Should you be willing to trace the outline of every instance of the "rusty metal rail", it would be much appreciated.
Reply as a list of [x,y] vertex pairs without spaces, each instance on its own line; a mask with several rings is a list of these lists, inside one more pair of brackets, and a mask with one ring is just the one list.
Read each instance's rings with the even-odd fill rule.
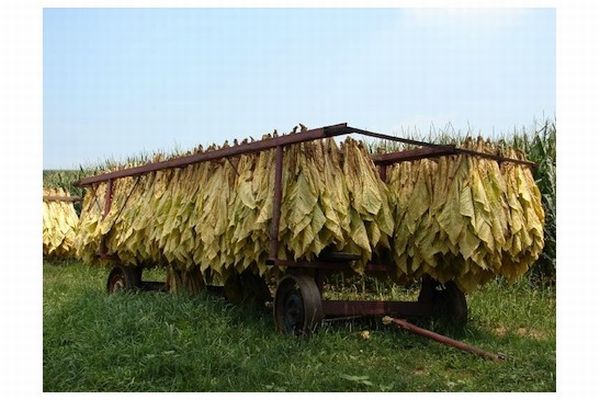
[[265,139],[249,143],[244,143],[198,154],[191,155],[120,170],[85,178],[75,182],[75,186],[85,186],[125,177],[131,177],[171,168],[182,168],[197,163],[259,152],[275,148],[282,148],[289,145],[350,134],[358,134],[395,142],[425,147],[425,149],[402,151],[374,157],[375,163],[388,164],[404,161],[435,157],[452,154],[463,154],[492,159],[501,162],[508,162],[532,166],[536,164],[529,161],[508,158],[447,145],[442,145],[398,137],[348,126],[346,122],[338,124]]
[[402,319],[392,318],[387,316],[383,318],[383,323],[386,325],[393,324],[400,328],[415,334],[426,337],[445,345],[456,348],[463,351],[468,352],[493,361],[502,361],[506,360],[506,356],[502,354],[488,352],[479,348],[451,338],[423,328],[417,326]]
[[380,154],[376,154],[371,157],[375,165],[380,165],[385,166],[404,161],[412,161],[421,159],[445,156],[458,154],[457,149],[453,147],[441,147],[439,148],[425,148]]
[[424,148],[379,154],[374,155],[371,157],[375,165],[385,166],[400,162],[417,160],[427,158],[434,158],[443,156],[464,154],[482,158],[489,159],[499,162],[508,162],[527,166],[532,168],[537,165],[531,161],[514,159],[492,154],[479,152],[472,150],[460,148],[453,146],[440,146],[432,148]]
[[116,171],[82,179],[74,184],[78,186],[85,186],[114,179],[139,175],[171,168],[182,168],[195,163],[217,160],[228,157],[254,153],[278,147],[337,136],[349,133],[352,128],[349,128],[346,123],[345,123],[309,130],[295,134],[291,134],[270,138],[248,143],[244,143],[203,153],[186,156],[126,169]]
[[407,317],[420,317],[430,314],[432,305],[425,302],[401,301],[360,300],[322,300],[323,313],[328,317],[353,316],[357,317],[376,316],[380,316],[388,314],[392,314],[401,315]]

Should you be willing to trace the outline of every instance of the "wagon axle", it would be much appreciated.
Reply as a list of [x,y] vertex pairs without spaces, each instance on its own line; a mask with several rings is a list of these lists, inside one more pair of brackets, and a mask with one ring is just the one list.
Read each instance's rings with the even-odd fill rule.
[[[316,329],[324,318],[331,319],[350,317],[371,317],[391,315],[403,317],[433,317],[445,320],[456,326],[463,326],[467,320],[467,308],[465,296],[453,282],[449,282],[442,288],[432,279],[426,276],[422,281],[422,286],[417,301],[340,300],[329,300],[323,299],[323,294],[317,280],[304,271],[293,270],[284,276],[278,284],[274,300],[274,318],[277,330],[283,333],[309,334]],[[290,315],[294,315],[298,325],[294,325],[293,329],[289,328]]]
[[[417,301],[340,300],[327,300],[323,298],[322,275],[327,272],[320,269],[292,268],[279,281],[272,299],[266,282],[257,276],[247,273],[232,276],[218,292],[223,295],[231,302],[237,304],[253,302],[257,304],[263,304],[272,300],[275,326],[278,331],[285,334],[304,335],[310,334],[319,327],[323,319],[332,319],[352,317],[381,317],[389,315],[400,317],[433,317],[446,320],[456,326],[463,326],[467,320],[467,308],[465,296],[453,282],[449,282],[442,286],[429,277],[423,277],[420,293]],[[107,292],[111,294],[121,290],[149,290],[168,291],[167,283],[142,281],[142,268],[115,266],[107,278]],[[302,265],[312,265],[310,262]]]

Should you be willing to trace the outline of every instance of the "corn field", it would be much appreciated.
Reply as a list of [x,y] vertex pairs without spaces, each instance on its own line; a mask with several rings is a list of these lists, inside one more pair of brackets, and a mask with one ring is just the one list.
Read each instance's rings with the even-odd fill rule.
[[513,135],[509,143],[515,148],[520,149],[525,152],[530,160],[535,162],[539,165],[534,171],[534,177],[542,195],[542,200],[546,216],[544,229],[545,245],[541,255],[535,266],[530,272],[530,276],[554,283],[556,276],[556,126],[555,121],[546,121],[532,134],[522,133]]

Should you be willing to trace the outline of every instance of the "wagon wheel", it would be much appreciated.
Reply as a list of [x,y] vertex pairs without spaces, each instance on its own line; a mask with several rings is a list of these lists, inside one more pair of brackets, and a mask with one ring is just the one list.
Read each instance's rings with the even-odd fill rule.
[[224,294],[227,300],[232,303],[237,305],[244,304],[253,304],[259,307],[272,300],[270,291],[265,281],[260,277],[248,270],[247,270],[239,274],[235,273],[229,276],[224,285]]
[[433,317],[456,328],[462,328],[467,323],[468,317],[468,309],[465,295],[456,284],[454,281],[448,281],[441,287],[434,288],[432,300],[433,304]]
[[313,278],[305,275],[297,275],[287,274],[280,281],[276,290],[274,306],[274,317],[277,330],[283,334],[307,335],[315,330],[323,318],[323,314],[321,296],[317,286]]
[[111,271],[107,280],[107,292],[110,294],[120,291],[130,291],[139,288],[141,284],[141,280],[142,268],[134,268],[130,267],[116,266]]

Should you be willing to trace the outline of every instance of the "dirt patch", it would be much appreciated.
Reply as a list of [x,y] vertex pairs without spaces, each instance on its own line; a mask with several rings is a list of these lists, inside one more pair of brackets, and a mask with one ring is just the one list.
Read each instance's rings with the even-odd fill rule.
[[542,332],[538,330],[530,328],[526,328],[522,327],[517,329],[516,333],[518,336],[525,337],[533,338],[538,340],[547,338],[546,337],[546,335]]
[[504,326],[499,326],[494,329],[494,333],[499,336],[504,336],[506,335],[508,331],[506,327]]
[[547,335],[539,330],[532,328],[520,327],[516,329],[509,329],[502,325],[499,325],[493,329],[494,334],[498,336],[503,337],[511,333],[515,334],[516,336],[523,337],[532,338],[537,340],[546,339]]

